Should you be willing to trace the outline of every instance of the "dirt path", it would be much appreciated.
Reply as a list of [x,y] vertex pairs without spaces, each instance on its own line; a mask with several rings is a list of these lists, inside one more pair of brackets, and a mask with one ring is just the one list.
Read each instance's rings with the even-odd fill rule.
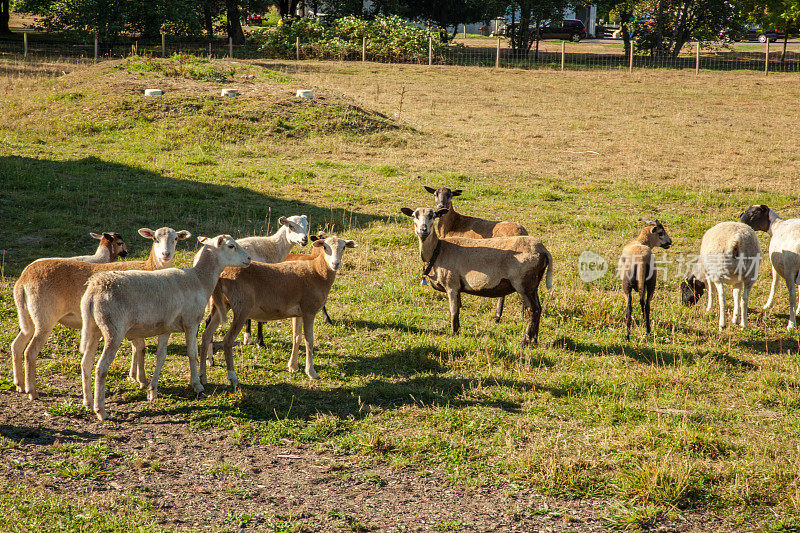
[[[609,502],[548,498],[526,489],[509,495],[506,490],[486,486],[475,490],[451,484],[439,473],[409,468],[395,469],[385,465],[359,462],[358,458],[316,452],[310,448],[235,444],[226,432],[215,430],[191,431],[185,419],[159,415],[135,403],[115,405],[118,421],[101,424],[87,417],[54,416],[47,410],[67,397],[49,397],[32,403],[13,391],[0,392],[0,435],[19,444],[5,448],[0,473],[5,479],[42,489],[67,498],[102,498],[109,494],[144,496],[158,511],[156,525],[172,529],[231,529],[235,531],[283,530],[292,531],[600,531],[608,527],[602,516]],[[103,461],[104,474],[77,481],[58,473],[58,461],[71,462],[84,444],[104,445],[117,453]],[[683,519],[658,531],[686,531],[699,529],[698,521]]]

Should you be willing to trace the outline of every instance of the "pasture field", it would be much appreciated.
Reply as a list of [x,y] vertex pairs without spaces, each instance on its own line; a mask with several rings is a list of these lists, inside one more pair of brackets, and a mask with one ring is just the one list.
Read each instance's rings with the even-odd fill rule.
[[[154,531],[184,529],[291,531],[461,531],[653,529],[684,531],[800,531],[800,338],[786,329],[789,302],[783,284],[773,311],[761,312],[769,289],[768,259],[750,298],[751,329],[718,331],[716,315],[679,305],[678,259],[697,252],[703,231],[721,220],[734,220],[749,204],[766,203],[785,216],[798,216],[800,88],[794,75],[744,73],[495,71],[491,69],[279,61],[204,61],[182,60],[127,60],[93,65],[0,63],[4,84],[0,117],[0,243],[2,271],[0,310],[0,530]],[[148,244],[135,233],[140,226],[188,229],[196,236],[230,233],[236,237],[273,231],[279,215],[306,214],[317,228],[356,240],[360,248],[349,250],[327,305],[335,325],[316,324],[318,382],[285,370],[291,341],[288,321],[266,325],[266,349],[239,345],[234,352],[241,388],[232,391],[220,366],[211,369],[206,395],[191,392],[182,337],[173,338],[156,403],[126,379],[130,348],[122,348],[109,374],[109,422],[100,424],[80,406],[79,332],[58,327],[39,358],[40,401],[30,403],[13,390],[9,347],[18,330],[11,288],[23,267],[36,257],[87,253],[90,231],[118,231],[136,259],[147,256]],[[419,284],[421,264],[410,222],[398,209],[433,204],[421,185],[463,188],[455,207],[465,214],[520,221],[554,256],[554,289],[541,289],[543,312],[539,347],[523,349],[519,298],[509,297],[501,324],[492,322],[492,300],[464,296],[461,335],[450,336],[446,298]],[[653,336],[644,336],[639,313],[630,343],[623,340],[623,299],[613,272],[620,247],[637,234],[639,216],[660,218],[673,240],[653,304]],[[601,254],[612,267],[606,277],[588,284],[579,280],[577,257],[585,249]],[[178,264],[190,266],[195,238],[178,246]],[[297,88],[314,88],[317,98],[305,102],[292,97]],[[140,92],[150,86],[165,88],[165,97],[146,100]],[[240,89],[237,99],[218,98],[223,85]],[[156,343],[149,341],[147,367],[152,371]]]

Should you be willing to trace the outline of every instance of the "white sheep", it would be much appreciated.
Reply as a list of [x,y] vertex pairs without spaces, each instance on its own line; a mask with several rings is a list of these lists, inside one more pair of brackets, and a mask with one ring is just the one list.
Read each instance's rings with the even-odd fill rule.
[[[169,333],[184,332],[190,368],[190,382],[197,393],[204,391],[197,374],[197,332],[207,303],[222,271],[229,266],[248,267],[251,261],[249,254],[227,234],[211,238],[199,237],[203,246],[195,256],[194,266],[190,268],[172,268],[155,271],[119,271],[98,273],[90,278],[81,301],[81,314],[83,322],[81,341],[84,403],[88,408],[93,402],[95,413],[101,421],[107,418],[105,407],[105,387],[108,370],[124,337],[147,337],[158,336],[158,343],[156,364],[147,397],[151,400],[157,398],[157,386],[161,368],[165,360]],[[101,334],[104,340],[104,348],[96,369],[94,401],[90,387],[91,371]]]
[[800,218],[783,219],[773,210],[764,204],[751,206],[740,216],[740,221],[757,231],[764,231],[770,235],[769,254],[772,266],[772,281],[769,297],[764,309],[772,307],[779,276],[785,280],[789,295],[789,318],[787,328],[790,331],[796,328],[796,316],[800,311],[797,288],[800,283]]
[[744,223],[727,221],[717,224],[705,232],[701,242],[700,255],[691,275],[681,283],[682,299],[684,305],[692,305],[700,299],[705,289],[709,290],[706,312],[710,311],[712,303],[712,286],[716,288],[719,305],[719,330],[725,328],[725,300],[724,285],[732,285],[734,303],[732,322],[740,325],[743,329],[748,327],[748,306],[750,291],[758,276],[761,257],[760,245],[753,229]]
[[[128,261],[96,264],[80,261],[49,259],[35,261],[24,269],[14,286],[14,296],[20,328],[20,332],[12,343],[12,354],[14,370],[14,382],[19,392],[26,392],[31,400],[38,398],[36,387],[36,364],[38,356],[55,325],[59,323],[73,329],[81,329],[80,301],[87,281],[94,273],[112,270],[155,270],[172,266],[177,241],[188,238],[192,233],[163,227],[155,231],[148,228],[140,228],[139,234],[153,241],[148,259],[144,261]],[[144,352],[145,342],[143,338],[132,338],[134,349],[130,377],[144,386],[146,382],[144,375]]]
[[92,255],[85,255],[69,257],[52,257],[36,259],[39,261],[49,259],[68,260],[81,261],[91,263],[109,263],[114,261],[118,257],[125,257],[127,254],[127,248],[120,234],[113,232],[106,232],[99,234],[91,232],[89,236],[100,241],[96,252]]

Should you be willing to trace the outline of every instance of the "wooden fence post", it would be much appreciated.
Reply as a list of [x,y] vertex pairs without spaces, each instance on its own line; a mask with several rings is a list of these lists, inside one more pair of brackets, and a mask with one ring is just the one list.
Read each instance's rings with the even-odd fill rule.
[[561,71],[565,71],[565,41],[562,40],[561,45]]
[[466,24],[464,24],[463,29],[463,33],[465,40],[467,37],[467,31]]
[[231,37],[229,37],[229,58],[231,58],[232,59],[234,54],[233,49],[233,38]]
[[97,61],[98,59],[98,37],[96,32],[95,31],[94,38],[94,60]]
[[362,62],[365,62],[366,60],[366,37],[365,35],[362,39]]
[[27,58],[28,56],[28,34],[29,33],[25,32],[23,38],[24,36],[24,57]]
[[296,39],[296,60],[299,61],[300,59],[300,39],[298,36]]
[[501,38],[498,37],[497,41],[496,54],[495,68],[499,68],[500,64],[500,52]]
[[165,33],[162,32],[161,35],[161,41],[162,53],[162,57],[166,57],[166,50],[165,37]]
[[629,73],[633,74],[632,73],[633,66],[634,48],[634,44],[632,39],[630,42],[630,47],[629,68]]
[[433,61],[432,44],[432,36],[429,35],[428,60],[428,66],[432,65]]
[[696,75],[699,75],[700,63],[700,42],[699,40],[696,44]]
[[770,41],[768,37],[765,42],[765,67],[764,71],[765,75],[768,75],[769,67],[769,57]]

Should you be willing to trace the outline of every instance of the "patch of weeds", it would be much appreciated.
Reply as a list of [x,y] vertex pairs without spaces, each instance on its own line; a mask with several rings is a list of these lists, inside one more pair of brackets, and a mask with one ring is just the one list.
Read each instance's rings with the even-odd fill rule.
[[153,461],[149,463],[149,468],[155,472],[159,472],[162,471],[162,467],[159,461]]
[[606,486],[600,474],[589,464],[581,461],[566,463],[554,461],[543,466],[538,478],[539,489],[546,494],[561,495],[568,495],[576,497],[590,497],[602,495],[606,492]]
[[667,455],[657,460],[646,460],[636,467],[624,472],[621,490],[630,503],[641,505],[647,504],[677,506],[683,508],[690,507],[703,497],[704,490],[698,484],[691,465]]
[[663,508],[655,505],[631,506],[629,505],[620,504],[609,507],[609,516],[605,519],[611,529],[640,531],[652,527],[659,521],[665,519],[665,513]]
[[241,528],[247,527],[249,525],[255,520],[256,516],[248,513],[231,513],[225,518],[217,521],[219,525],[233,524]]
[[374,484],[380,486],[385,486],[388,482],[381,477],[379,473],[368,473],[358,477],[358,479],[364,482]]
[[72,444],[55,447],[57,451],[69,453],[71,457],[51,463],[59,476],[78,480],[90,478],[101,478],[106,477],[114,471],[115,466],[110,465],[110,459],[122,456],[104,445],[87,445],[83,446]]
[[191,158],[184,161],[185,164],[191,166],[214,166],[218,164],[216,160],[210,157],[206,156],[200,156]]
[[374,527],[361,523],[358,519],[350,515],[333,510],[329,510],[327,514],[328,518],[340,520],[343,522],[336,525],[339,527],[347,527],[349,531],[357,532],[358,533],[370,531],[375,529]]
[[447,521],[443,520],[437,520],[435,524],[431,527],[432,531],[441,532],[460,532],[463,528],[463,524],[461,520],[451,520]]
[[5,378],[0,378],[0,390],[14,390],[15,388],[13,381]]
[[267,529],[277,533],[305,533],[310,531],[303,521],[298,519],[302,517],[296,517],[293,515],[289,515],[289,516],[276,513],[273,517],[273,519],[267,519]]
[[793,520],[788,522],[780,520],[770,525],[765,529],[765,533],[800,533],[800,521]]
[[279,72],[273,70],[265,69],[261,72],[263,77],[270,81],[280,84],[290,84],[294,81],[289,77]]
[[55,416],[61,416],[75,418],[82,418],[88,412],[85,406],[70,399],[63,402],[53,405],[49,410],[50,413]]
[[77,102],[85,98],[85,94],[78,92],[67,92],[50,96],[49,99],[52,101]]
[[19,448],[19,443],[15,441],[4,436],[0,436],[0,450],[14,449]]
[[9,463],[13,467],[17,469],[21,470],[29,468],[37,468],[38,464],[32,461],[12,459]]
[[238,466],[224,461],[216,465],[200,472],[203,474],[216,476],[219,475],[232,475],[238,478],[244,478],[247,474]]
[[394,167],[387,165],[381,165],[376,168],[376,170],[381,176],[388,177],[394,177],[399,176],[402,174],[400,170]]

